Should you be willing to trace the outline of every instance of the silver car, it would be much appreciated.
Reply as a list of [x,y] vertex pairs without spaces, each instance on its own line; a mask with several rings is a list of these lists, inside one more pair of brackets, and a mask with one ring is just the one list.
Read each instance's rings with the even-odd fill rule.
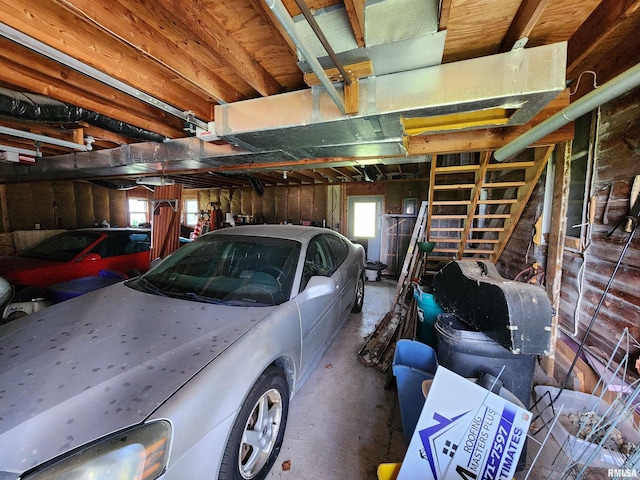
[[212,232],[183,247],[144,275],[55,305],[0,327],[0,480],[156,479],[264,479],[275,460],[283,439],[289,402],[339,331],[349,312],[359,312],[363,305],[365,257],[363,247],[330,230],[312,227],[265,225],[233,227]]

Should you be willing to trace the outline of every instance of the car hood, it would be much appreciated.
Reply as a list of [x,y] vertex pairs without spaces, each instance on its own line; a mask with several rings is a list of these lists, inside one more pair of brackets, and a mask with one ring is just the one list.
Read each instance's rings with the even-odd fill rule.
[[128,288],[123,282],[59,304],[0,327],[0,471],[23,471],[76,447],[115,431],[140,422],[194,375],[276,307],[233,307],[198,303],[147,294]]

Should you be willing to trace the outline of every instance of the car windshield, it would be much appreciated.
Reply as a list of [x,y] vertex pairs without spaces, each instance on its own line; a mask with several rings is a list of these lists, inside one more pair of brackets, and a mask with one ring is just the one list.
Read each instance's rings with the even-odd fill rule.
[[64,262],[68,262],[99,238],[100,234],[89,232],[67,232],[53,236],[20,252],[18,256],[25,258]]
[[182,247],[158,266],[143,276],[127,283],[133,288],[160,295],[208,303],[220,303],[228,305],[257,306],[268,306],[277,305],[289,300],[301,248],[300,243],[296,241],[263,237],[239,235],[208,235]]

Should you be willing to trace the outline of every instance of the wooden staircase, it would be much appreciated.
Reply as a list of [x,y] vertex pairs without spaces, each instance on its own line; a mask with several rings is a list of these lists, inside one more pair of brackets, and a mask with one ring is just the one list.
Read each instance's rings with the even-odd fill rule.
[[530,160],[499,163],[491,159],[491,152],[483,152],[479,155],[466,157],[467,165],[445,165],[451,156],[444,157],[440,156],[434,157],[431,165],[427,222],[424,239],[435,243],[434,250],[428,255],[425,271],[437,271],[442,263],[454,259],[475,258],[497,262],[526,206],[531,194],[553,151],[553,146],[530,150]]

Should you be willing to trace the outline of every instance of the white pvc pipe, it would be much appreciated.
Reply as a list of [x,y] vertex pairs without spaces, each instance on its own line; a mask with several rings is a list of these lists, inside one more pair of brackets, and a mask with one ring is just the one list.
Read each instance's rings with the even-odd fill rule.
[[534,127],[513,141],[505,145],[494,152],[494,158],[498,161],[503,161],[515,155],[533,143],[583,115],[590,112],[601,105],[623,94],[640,85],[640,63],[615,77],[562,110]]

